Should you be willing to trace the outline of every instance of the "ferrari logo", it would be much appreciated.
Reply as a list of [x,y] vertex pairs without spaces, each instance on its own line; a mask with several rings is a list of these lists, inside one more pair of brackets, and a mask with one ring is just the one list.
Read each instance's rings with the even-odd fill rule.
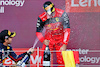
[[60,18],[55,18],[58,23],[59,19]]

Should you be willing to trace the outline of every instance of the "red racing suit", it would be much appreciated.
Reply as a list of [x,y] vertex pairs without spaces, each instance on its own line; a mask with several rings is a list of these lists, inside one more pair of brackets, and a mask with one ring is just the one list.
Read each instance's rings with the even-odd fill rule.
[[[40,15],[39,16],[37,22],[37,27],[36,34],[39,40],[43,43],[44,40],[46,39],[50,41],[49,46],[50,50],[54,50],[54,47],[56,51],[60,51],[59,50],[63,44],[66,44],[67,46],[68,42],[70,33],[70,29],[69,18],[66,12],[63,12],[65,11],[57,8],[55,8],[55,13],[53,17],[52,18],[48,18],[47,15],[47,14],[48,13],[44,12]],[[60,64],[64,64],[63,59],[61,53],[62,52],[56,52],[57,58],[57,62]],[[43,34],[42,34],[44,27],[45,29],[45,34],[43,37]],[[42,49],[45,50],[46,45],[43,44],[43,45]]]

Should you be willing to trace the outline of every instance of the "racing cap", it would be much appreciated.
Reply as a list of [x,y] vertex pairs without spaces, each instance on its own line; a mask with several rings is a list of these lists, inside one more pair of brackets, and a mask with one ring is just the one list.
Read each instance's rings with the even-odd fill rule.
[[7,40],[10,36],[12,38],[16,36],[16,32],[11,32],[8,30],[4,30],[0,32],[0,42],[4,42],[6,38]]
[[44,3],[43,6],[44,10],[50,15],[55,11],[54,4],[52,2],[48,1]]

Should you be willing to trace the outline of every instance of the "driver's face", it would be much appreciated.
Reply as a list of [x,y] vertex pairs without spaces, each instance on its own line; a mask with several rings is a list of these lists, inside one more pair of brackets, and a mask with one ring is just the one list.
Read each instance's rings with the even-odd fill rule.
[[48,18],[53,18],[55,16],[55,12],[53,12],[49,15],[47,12],[47,18],[50,19]]
[[13,43],[12,42],[12,39],[14,39],[10,37],[5,41],[9,44]]

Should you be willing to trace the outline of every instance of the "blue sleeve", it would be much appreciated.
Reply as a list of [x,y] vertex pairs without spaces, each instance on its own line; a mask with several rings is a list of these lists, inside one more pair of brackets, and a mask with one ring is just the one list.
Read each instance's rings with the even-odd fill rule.
[[28,53],[26,52],[17,56],[16,53],[11,49],[13,48],[10,49],[11,51],[9,55],[10,58],[16,62],[21,61],[19,60],[23,60],[21,59],[25,57],[24,56]]

